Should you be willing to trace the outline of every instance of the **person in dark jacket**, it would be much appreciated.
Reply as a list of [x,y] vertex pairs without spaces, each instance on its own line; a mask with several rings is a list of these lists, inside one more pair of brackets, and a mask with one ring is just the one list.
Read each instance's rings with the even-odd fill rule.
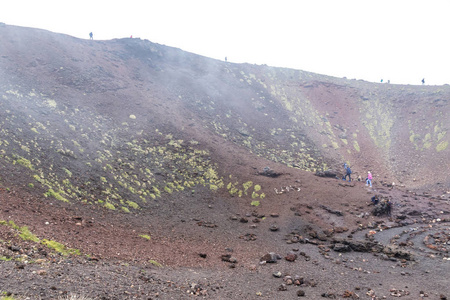
[[348,175],[348,179],[349,183],[351,180],[351,174],[352,172],[349,166],[347,166],[346,169],[346,173],[344,177],[344,180],[346,180],[347,178]]

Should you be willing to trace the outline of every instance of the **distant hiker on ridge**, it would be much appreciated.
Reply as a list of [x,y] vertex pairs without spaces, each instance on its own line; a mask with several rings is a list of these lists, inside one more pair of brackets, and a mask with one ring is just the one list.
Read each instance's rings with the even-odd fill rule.
[[93,34],[91,31],[89,34],[90,40],[93,40]]
[[425,79],[423,78],[421,82],[422,82],[422,85],[425,84]]

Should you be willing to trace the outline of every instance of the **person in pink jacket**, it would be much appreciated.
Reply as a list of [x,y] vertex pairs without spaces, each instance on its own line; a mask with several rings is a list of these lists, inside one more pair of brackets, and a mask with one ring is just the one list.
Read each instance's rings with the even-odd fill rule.
[[370,185],[371,188],[372,186],[372,178],[373,178],[371,173],[369,170],[366,181],[366,186]]

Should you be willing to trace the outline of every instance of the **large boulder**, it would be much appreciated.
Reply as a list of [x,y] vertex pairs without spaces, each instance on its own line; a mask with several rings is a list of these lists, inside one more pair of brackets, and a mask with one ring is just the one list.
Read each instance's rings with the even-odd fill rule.
[[316,176],[323,177],[335,178],[339,178],[337,172],[332,170],[327,170],[325,171],[317,171],[315,174]]

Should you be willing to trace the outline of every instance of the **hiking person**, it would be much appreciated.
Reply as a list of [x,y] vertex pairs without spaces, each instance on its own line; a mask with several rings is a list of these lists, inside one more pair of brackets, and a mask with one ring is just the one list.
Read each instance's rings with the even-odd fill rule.
[[391,216],[392,212],[392,201],[389,199],[387,199],[385,205],[386,212],[388,216]]
[[91,31],[89,34],[90,40],[93,40],[93,34]]
[[422,82],[422,86],[425,82],[425,79],[423,78],[421,82]]
[[366,186],[370,185],[371,188],[372,186],[372,179],[373,179],[372,175],[370,171],[368,171],[368,173],[366,181]]
[[371,199],[371,203],[372,201],[373,205],[377,205],[379,203],[379,199],[378,195],[373,196]]
[[347,180],[346,179],[348,175],[348,181],[351,182],[351,174],[352,172],[349,166],[347,166],[346,169],[346,173],[343,179],[343,180]]

